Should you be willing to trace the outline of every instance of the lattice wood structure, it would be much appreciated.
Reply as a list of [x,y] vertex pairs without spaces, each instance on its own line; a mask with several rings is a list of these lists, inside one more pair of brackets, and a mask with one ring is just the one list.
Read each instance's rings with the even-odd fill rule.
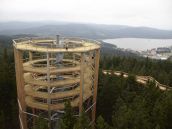
[[83,110],[87,112],[91,120],[90,125],[93,125],[95,120],[96,106],[97,89],[98,73],[99,66],[100,46],[99,42],[91,40],[82,39],[74,38],[61,38],[57,37],[57,39],[49,38],[34,38],[14,39],[13,42],[15,59],[15,63],[17,86],[18,99],[19,109],[19,116],[21,129],[32,129],[35,125],[35,119],[40,116],[47,120],[47,124],[49,125],[49,129],[58,129],[58,121],[60,117],[64,114],[64,102],[69,99],[77,117]]

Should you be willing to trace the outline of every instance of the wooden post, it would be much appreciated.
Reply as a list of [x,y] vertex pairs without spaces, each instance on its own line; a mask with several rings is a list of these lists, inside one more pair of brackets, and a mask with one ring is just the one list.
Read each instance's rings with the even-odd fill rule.
[[24,79],[23,74],[24,76],[23,69],[23,55],[22,51],[18,50],[14,47],[15,64],[16,74],[17,90],[18,95],[19,111],[19,116],[21,120],[20,125],[21,129],[27,129],[27,123],[26,114],[24,113],[26,110],[25,96],[24,87]]
[[[33,115],[33,120],[32,125],[33,123],[33,128],[35,128],[36,121],[35,116],[34,116]],[[32,108],[32,114],[34,114],[35,115],[36,111],[35,112],[35,108]]]
[[[51,105],[50,93],[51,89],[50,90],[50,86],[51,85],[47,85],[48,91],[48,97],[47,101],[48,107],[48,113],[49,121],[48,126],[49,124],[49,129],[51,129],[51,109],[50,105]],[[50,60],[49,56],[50,56],[48,52],[47,53],[47,80],[48,84],[50,84]]]
[[92,119],[93,123],[92,126],[94,129],[94,124],[96,116],[96,107],[97,93],[98,78],[99,66],[99,62],[100,54],[100,50],[98,49],[99,50],[95,50],[95,68],[94,83],[94,87],[93,100],[93,104],[94,104],[92,112]]
[[30,50],[29,52],[29,61],[32,61],[33,59],[33,54]]
[[81,69],[80,70],[80,95],[79,108],[79,115],[81,115],[83,107],[83,96],[84,92],[83,94],[84,90],[83,92],[84,88],[84,53],[81,53],[81,61],[80,65]]

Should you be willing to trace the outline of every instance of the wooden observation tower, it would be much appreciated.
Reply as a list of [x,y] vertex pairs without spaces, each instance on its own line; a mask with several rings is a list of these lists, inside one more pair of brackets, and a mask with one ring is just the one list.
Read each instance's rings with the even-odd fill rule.
[[60,39],[58,35],[56,38],[34,38],[14,39],[13,42],[15,59],[15,63],[17,86],[19,113],[20,125],[21,129],[31,129],[34,127],[36,118],[41,116],[43,119],[47,120],[47,124],[49,125],[49,129],[57,129],[58,127],[57,123],[60,118],[64,113],[64,104],[66,100],[70,101],[73,108],[76,116],[80,115],[83,109],[87,113],[90,118],[91,122],[90,124],[94,124],[95,119],[96,107],[97,88],[98,76],[99,63],[100,49],[100,43],[96,41],[86,39],[70,38],[61,38]]

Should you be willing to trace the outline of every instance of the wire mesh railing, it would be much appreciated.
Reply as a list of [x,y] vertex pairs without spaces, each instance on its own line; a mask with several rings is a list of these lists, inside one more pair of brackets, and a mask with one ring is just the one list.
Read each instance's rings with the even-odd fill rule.
[[32,49],[33,47],[36,51],[42,48],[47,49],[47,51],[48,53],[48,50],[53,49],[66,49],[66,51],[69,49],[81,49],[85,51],[90,50],[91,50],[95,49],[95,45],[96,45],[100,46],[101,44],[97,41],[88,39],[72,38],[61,38],[61,42],[60,44],[56,44],[56,40],[52,38],[48,38],[49,37],[45,38],[25,38],[15,39],[13,40],[13,44],[16,48],[17,47],[21,45],[25,45],[22,48],[27,50],[28,49],[32,46]]

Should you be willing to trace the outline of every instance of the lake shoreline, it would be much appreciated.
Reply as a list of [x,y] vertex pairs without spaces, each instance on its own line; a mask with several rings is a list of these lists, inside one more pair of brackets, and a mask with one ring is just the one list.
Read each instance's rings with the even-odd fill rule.
[[101,41],[115,45],[119,48],[125,49],[129,49],[137,51],[143,51],[152,49],[160,47],[171,47],[172,45],[172,39],[153,39],[137,38],[117,38],[113,39],[104,39]]

